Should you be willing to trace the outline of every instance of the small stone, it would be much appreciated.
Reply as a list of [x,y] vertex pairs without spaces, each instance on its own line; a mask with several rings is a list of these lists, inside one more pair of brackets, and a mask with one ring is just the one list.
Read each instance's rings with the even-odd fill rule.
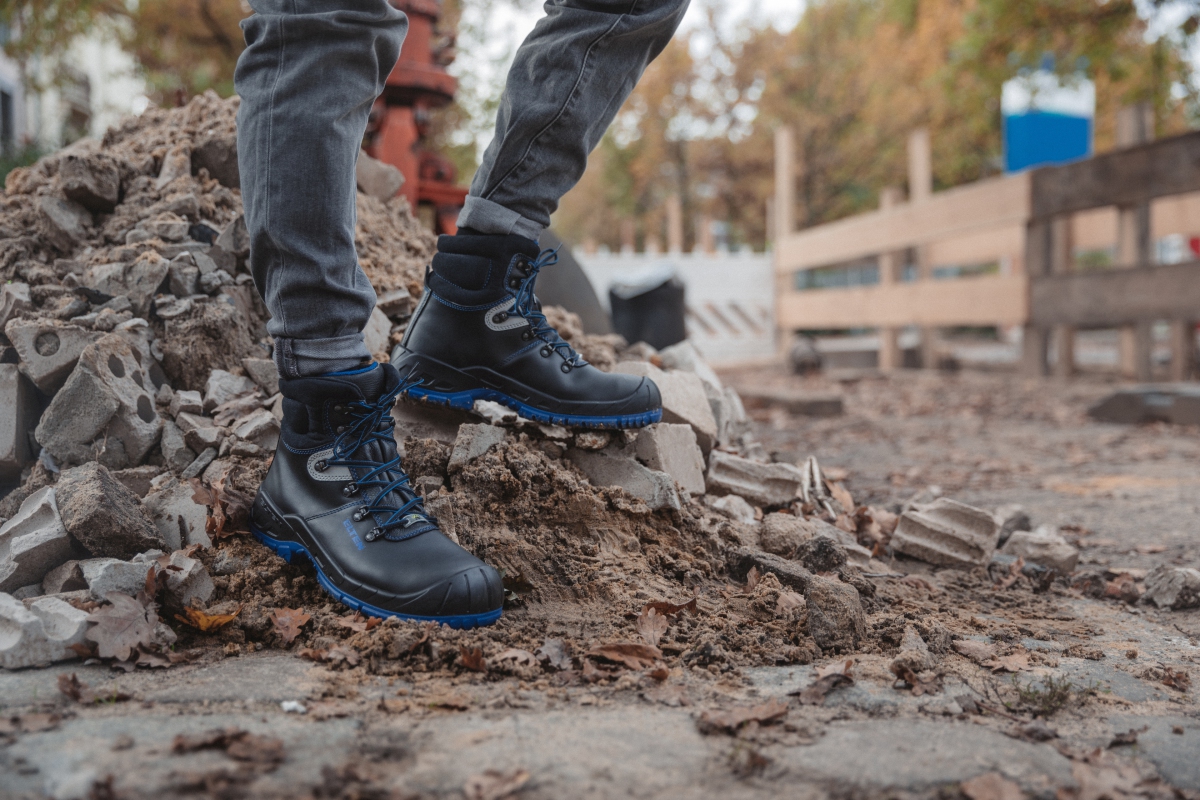
[[[194,264],[183,261],[185,256],[181,255],[170,262],[168,269],[168,287],[170,292],[181,299],[197,293],[200,270]],[[192,260],[189,253],[188,261]]]
[[810,570],[814,572],[836,572],[847,564],[847,553],[840,543],[832,537],[825,535],[817,535],[803,541],[795,552],[794,558],[802,563]]
[[27,585],[41,582],[46,573],[71,557],[73,548],[67,531],[62,522],[55,500],[55,487],[49,486],[39,490],[26,498],[15,516],[0,527],[0,592],[10,592]]
[[39,198],[38,203],[41,219],[41,226],[44,233],[46,242],[56,249],[67,254],[73,251],[90,235],[93,222],[91,214],[82,206],[77,203],[47,195]]
[[705,501],[708,506],[732,520],[748,525],[752,525],[756,522],[757,516],[754,508],[744,499],[737,495],[729,495],[721,497],[705,497]]
[[235,436],[244,441],[251,442],[266,450],[274,450],[277,445],[281,429],[279,421],[269,410],[262,408],[258,409],[236,420],[232,426],[232,431]]
[[247,556],[234,555],[229,549],[220,549],[213,559],[212,574],[223,576],[232,575],[250,569],[253,561]]
[[34,454],[30,447],[28,433],[37,423],[39,415],[38,401],[31,384],[15,364],[0,364],[0,481],[17,481],[23,469],[34,461]]
[[116,162],[109,157],[99,154],[76,155],[68,154],[59,161],[59,180],[65,197],[94,212],[104,213],[113,212],[119,200],[120,174]]
[[228,286],[234,282],[232,275],[224,269],[218,269],[213,272],[202,274],[198,280],[197,285],[199,292],[203,294],[214,295],[218,293],[222,287]]
[[668,423],[656,423],[641,429],[637,433],[635,452],[638,460],[653,470],[665,472],[675,479],[679,486],[694,496],[705,494],[704,458],[691,426]]
[[487,453],[491,448],[503,442],[507,435],[506,430],[487,424],[465,424],[460,427],[451,452],[448,467],[449,472],[456,472],[472,461]]
[[945,498],[940,498],[932,503],[916,505],[902,514],[891,540],[892,547],[898,552],[936,565],[964,569],[987,565],[995,549],[1000,528],[992,515],[979,509]]
[[195,490],[187,483],[172,479],[146,496],[143,503],[168,549],[172,551],[193,545],[200,545],[207,548],[212,546],[212,541],[206,531],[208,508],[194,500]]
[[906,625],[904,631],[898,654],[891,663],[891,671],[898,676],[904,669],[916,674],[933,669],[936,665],[936,661],[927,644],[913,625]]
[[258,387],[253,381],[248,378],[236,375],[221,369],[213,369],[206,384],[203,408],[205,413],[211,413],[216,407],[240,396],[256,391]]
[[866,636],[866,620],[858,591],[853,586],[836,580],[813,575],[805,591],[805,599],[807,604],[809,633],[822,650],[849,650],[858,646]]
[[1146,601],[1154,603],[1157,607],[1178,610],[1200,607],[1200,570],[1195,569],[1160,565],[1147,576],[1145,582],[1146,590],[1143,597]]
[[585,431],[575,434],[574,446],[582,450],[595,451],[602,450],[610,444],[610,435],[604,431]]
[[224,228],[215,243],[216,247],[240,259],[246,258],[249,253],[250,242],[248,230],[246,226],[244,215],[240,214]]
[[149,549],[163,547],[165,543],[137,498],[114,478],[105,467],[94,462],[62,472],[56,487],[56,498],[63,525],[71,535],[91,556],[128,559]]
[[134,467],[111,472],[112,476],[139,498],[143,498],[150,492],[156,478],[163,473],[162,466],[144,465],[138,467]]
[[387,354],[390,349],[390,334],[392,325],[391,321],[383,311],[376,307],[373,311],[363,332],[364,345],[369,353],[376,358]]
[[164,157],[160,171],[154,186],[160,190],[176,179],[191,174],[191,149],[190,142],[176,144],[170,148]]
[[0,287],[0,329],[3,329],[10,319],[14,319],[34,308],[31,298],[29,285],[21,282],[11,282]]
[[747,580],[750,570],[755,568],[760,575],[771,574],[775,575],[782,585],[803,593],[807,588],[814,577],[811,572],[799,563],[759,550],[746,547],[741,547],[731,552],[729,561],[731,574],[737,580]]
[[181,412],[176,418],[176,422],[184,437],[185,442],[189,448],[195,452],[201,452],[211,447],[218,447],[224,436],[222,430],[216,426],[212,419],[196,414]]
[[199,391],[181,390],[175,392],[169,407],[169,412],[172,417],[176,417],[181,413],[189,413],[195,415],[201,414],[203,410],[203,401]]
[[188,234],[189,223],[177,215],[169,212],[161,214],[150,220],[144,220],[140,223],[140,227],[149,232],[153,236],[165,242],[178,242],[187,238]]
[[0,638],[0,666],[9,669],[44,666],[55,662],[78,658],[78,653],[70,646],[83,643],[88,626],[87,622],[88,612],[83,611],[58,598],[46,597],[33,600],[29,606],[7,594],[0,593],[0,629],[5,632]]
[[58,594],[85,588],[90,592],[92,599],[103,600],[108,593],[114,591],[133,596],[144,588],[148,571],[147,565],[111,558],[98,558],[75,561],[68,561],[46,575],[41,588],[47,594]]
[[1080,552],[1061,536],[1054,525],[1042,525],[1035,531],[1015,531],[1000,551],[1006,554],[1021,557],[1027,561],[1056,571],[1064,575],[1073,573],[1079,561]]
[[216,447],[209,447],[200,453],[192,463],[180,475],[180,479],[185,480],[189,480],[200,476],[211,463],[216,459],[218,451]]
[[479,399],[474,401],[472,412],[486,420],[489,424],[498,426],[505,425],[514,425],[518,423],[519,417],[517,413],[508,407],[493,401]]
[[128,298],[132,312],[139,317],[147,316],[152,300],[169,273],[170,263],[155,251],[146,251],[131,263],[111,263],[94,265],[86,269],[81,279],[84,285],[92,289],[114,297],[123,295]]
[[632,496],[644,502],[652,510],[663,508],[680,509],[682,505],[674,479],[665,473],[649,469],[638,462],[629,455],[612,449],[600,452],[572,449],[566,452],[567,458],[585,474],[594,486],[617,486]]
[[165,463],[172,471],[179,472],[191,464],[195,457],[195,452],[186,444],[183,433],[175,423],[169,420],[164,421],[160,444],[160,449]]
[[719,494],[736,494],[757,505],[764,506],[781,506],[789,504],[798,497],[803,478],[803,472],[793,465],[780,463],[764,464],[721,451],[713,451],[710,456],[706,484],[709,491]]
[[275,364],[271,359],[253,358],[244,358],[241,363],[247,374],[269,397],[279,393],[279,375]]
[[1012,534],[1017,531],[1032,531],[1032,522],[1029,515],[1022,506],[1014,504],[997,507],[993,514],[999,527],[998,547],[1004,545]]
[[210,599],[216,588],[203,563],[178,551],[171,554],[168,566],[175,568],[168,570],[167,589],[184,607],[205,603]]
[[397,167],[369,156],[366,152],[360,150],[358,156],[355,169],[357,188],[368,196],[385,202],[396,194],[405,181],[405,177]]
[[237,138],[235,134],[223,132],[214,132],[200,138],[196,143],[191,155],[192,172],[198,173],[201,168],[207,170],[210,177],[229,189],[240,189],[240,176],[238,159]]
[[377,299],[377,307],[390,318],[394,319],[407,317],[413,309],[414,303],[411,295],[404,287],[384,293]]

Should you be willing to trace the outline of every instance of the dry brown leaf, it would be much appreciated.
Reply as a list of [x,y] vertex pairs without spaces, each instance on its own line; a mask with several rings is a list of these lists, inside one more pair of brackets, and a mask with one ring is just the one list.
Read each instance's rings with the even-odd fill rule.
[[597,658],[622,665],[632,669],[642,669],[653,666],[655,662],[662,658],[662,652],[656,647],[640,643],[624,642],[618,642],[594,646],[586,653],[588,657]]
[[63,674],[58,676],[57,683],[59,691],[70,699],[83,704],[90,704],[98,702],[120,702],[130,700],[133,696],[115,689],[108,693],[98,694],[91,689],[88,684],[80,681],[74,672],[69,675]]
[[460,649],[460,658],[463,666],[467,669],[475,672],[484,673],[488,672],[488,664],[482,653],[482,649],[463,646]]
[[481,774],[470,777],[464,786],[463,792],[467,800],[503,800],[512,796],[527,784],[531,777],[529,772],[523,769],[517,769],[510,772],[504,772],[496,770],[487,770]]
[[118,592],[109,592],[105,598],[110,604],[89,614],[87,621],[94,624],[84,637],[96,643],[100,658],[115,658],[119,661],[126,661],[139,645],[147,645],[151,643],[158,618],[152,603],[144,605],[133,598]]
[[652,647],[657,647],[659,641],[667,629],[668,625],[666,617],[660,614],[653,607],[648,607],[636,618],[636,628],[639,634]]
[[275,767],[285,759],[282,741],[271,737],[260,736],[235,727],[215,729],[199,734],[178,734],[173,741],[171,750],[175,755],[210,749],[224,750],[228,756],[237,760]]
[[850,677],[854,662],[848,659],[846,660],[833,662],[817,669],[815,674],[817,678],[821,678],[838,675]]
[[908,684],[912,695],[918,697],[925,695],[931,695],[940,693],[942,686],[942,677],[934,673],[915,673],[909,668],[903,665],[893,664],[891,670],[901,682]]
[[642,610],[643,614],[649,609],[653,609],[659,614],[665,616],[673,616],[685,610],[693,614],[698,614],[697,598],[693,598],[683,604],[677,604],[666,601],[654,601],[646,604]]
[[788,713],[788,706],[786,702],[776,699],[772,699],[765,703],[747,708],[737,708],[726,711],[704,711],[697,722],[700,732],[705,734],[722,733],[734,733],[743,726],[751,722],[762,724],[768,724],[782,719]]
[[1191,682],[1190,676],[1186,671],[1173,669],[1164,665],[1160,665],[1163,671],[1164,675],[1162,683],[1167,686],[1185,692],[1190,688]]
[[789,695],[798,697],[799,702],[804,705],[823,705],[827,696],[836,689],[855,684],[850,672],[853,662],[848,660],[827,665],[817,670],[815,680],[808,686],[801,690],[790,692]]
[[216,631],[233,621],[240,613],[244,606],[240,605],[232,614],[209,614],[194,608],[184,608],[182,615],[176,614],[175,619],[201,631],[205,633]]
[[1025,796],[1019,785],[996,772],[988,772],[961,783],[960,790],[971,800],[1024,800]]
[[368,619],[363,617],[359,612],[354,612],[353,614],[340,617],[336,620],[336,624],[340,626],[356,632],[364,632],[368,630]]
[[312,617],[301,609],[275,608],[269,618],[274,628],[275,633],[280,636],[284,644],[289,644],[297,638],[303,627]]
[[952,645],[955,651],[964,656],[978,663],[990,660],[995,656],[995,648],[993,645],[975,640],[965,639],[953,640]]
[[747,580],[746,593],[749,594],[753,592],[761,578],[761,574],[756,566],[752,566],[747,573]]
[[995,657],[988,661],[982,662],[981,665],[990,668],[994,673],[1006,672],[1015,673],[1029,668],[1029,653],[1023,650],[1019,650],[1008,655]]
[[844,511],[849,513],[853,513],[855,509],[854,501],[850,492],[839,482],[830,482],[829,487],[830,493],[833,499],[840,504]]

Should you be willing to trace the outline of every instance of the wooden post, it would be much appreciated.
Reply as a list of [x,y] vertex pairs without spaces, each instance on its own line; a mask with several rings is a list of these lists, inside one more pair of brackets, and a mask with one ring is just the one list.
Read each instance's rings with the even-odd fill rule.
[[1170,380],[1175,381],[1185,381],[1190,380],[1196,367],[1195,321],[1190,320],[1172,320],[1170,324],[1170,345],[1171,349]]
[[1047,329],[1031,325],[1025,325],[1023,335],[1022,373],[1029,377],[1045,377],[1048,373],[1048,333]]
[[928,129],[922,128],[910,132],[907,145],[909,194],[910,203],[920,203],[929,199],[932,194],[932,162],[930,137]]
[[886,327],[878,329],[880,344],[878,355],[878,368],[884,372],[891,372],[901,368],[903,364],[903,354],[899,345],[899,336],[902,329],[895,327]]
[[[1054,274],[1063,274],[1073,270],[1074,260],[1071,219],[1070,215],[1062,215],[1052,220],[1049,226],[1049,271]],[[1056,357],[1054,368],[1054,374],[1059,377],[1069,377],[1075,373],[1075,327],[1067,325],[1055,325],[1052,332]]]
[[[1026,272],[1031,281],[1049,274],[1052,258],[1051,224],[1045,220],[1032,220],[1026,225],[1025,260]],[[1045,377],[1048,373],[1048,351],[1049,329],[1027,323],[1023,329],[1022,373],[1028,377]]]
[[793,231],[795,223],[795,170],[794,136],[791,127],[781,126],[776,128],[774,137],[775,173],[774,177],[775,183],[774,211],[775,225],[774,235],[776,252],[778,251],[785,237]]
[[[1118,208],[1117,266],[1124,268],[1139,268],[1149,266],[1153,260],[1150,203],[1144,202]],[[1152,336],[1149,321],[1123,326],[1119,329],[1120,372],[1125,377],[1149,382],[1152,374]],[[1154,139],[1152,108],[1146,103],[1140,103],[1117,110],[1116,138],[1118,147],[1129,147]]]

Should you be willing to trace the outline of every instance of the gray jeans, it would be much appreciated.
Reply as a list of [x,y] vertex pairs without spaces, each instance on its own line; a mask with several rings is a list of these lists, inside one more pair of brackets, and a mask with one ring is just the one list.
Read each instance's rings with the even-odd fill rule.
[[[371,107],[397,59],[407,28],[407,18],[384,0],[250,0],[255,14],[242,22],[247,47],[238,62],[234,83],[242,99],[238,115],[238,145],[242,192],[251,245],[250,261],[255,283],[272,316],[267,328],[275,341],[275,361],[286,378],[352,368],[370,357],[361,334],[377,300],[354,252],[355,164]],[[689,0],[547,0],[546,14],[519,48],[500,104],[495,136],[474,179],[458,224],[486,233],[513,233],[537,239],[562,195],[580,179],[590,154],[649,62],[667,45],[685,11]]]

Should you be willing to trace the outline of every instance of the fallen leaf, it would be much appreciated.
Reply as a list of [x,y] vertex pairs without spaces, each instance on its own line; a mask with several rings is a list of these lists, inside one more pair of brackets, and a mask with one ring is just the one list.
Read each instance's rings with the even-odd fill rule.
[[920,576],[914,575],[906,575],[897,582],[910,586],[928,591],[932,594],[937,594],[940,590],[928,580]]
[[228,756],[237,760],[267,765],[277,765],[285,759],[282,741],[275,738],[257,735],[235,727],[214,729],[198,734],[179,734],[173,739],[171,752],[177,755],[209,749],[224,750]]
[[848,659],[843,661],[833,662],[817,669],[816,674],[817,679],[836,675],[851,677],[851,672],[854,662]]
[[361,659],[359,653],[351,647],[338,646],[330,649],[324,650],[309,648],[303,648],[296,653],[299,657],[319,663],[325,663],[335,666],[344,663],[351,667],[357,666]]
[[639,643],[623,642],[593,646],[587,653],[587,657],[598,658],[611,662],[621,664],[631,669],[643,669],[654,665],[656,661],[662,658],[662,652],[656,647]]
[[988,661],[982,662],[982,666],[990,668],[994,673],[1006,672],[1015,673],[1021,670],[1029,668],[1029,652],[1021,650],[1005,656],[998,656],[993,658]]
[[647,609],[653,609],[659,614],[665,616],[673,616],[685,610],[693,614],[698,614],[697,598],[693,598],[686,602],[681,604],[676,604],[666,601],[654,601],[646,604],[642,609],[642,613],[646,613]]
[[275,608],[269,618],[273,625],[276,634],[280,636],[284,644],[289,644],[297,638],[301,631],[301,629],[312,617],[301,609]]
[[891,670],[899,680],[908,685],[913,696],[918,697],[925,695],[939,694],[943,686],[941,676],[934,673],[915,673],[909,668],[903,665],[893,664]]
[[751,707],[737,708],[726,711],[704,711],[697,722],[700,733],[709,734],[724,732],[734,733],[743,726],[751,722],[766,724],[782,719],[788,713],[788,704],[775,698],[765,703]]
[[56,728],[61,720],[57,714],[47,713],[27,713],[17,717],[17,726],[22,733],[34,733],[47,731]]
[[853,535],[857,533],[857,523],[855,519],[848,514],[839,514],[834,521],[834,527]]
[[497,770],[487,770],[481,774],[472,776],[467,780],[463,788],[463,792],[467,800],[503,800],[510,797],[527,784],[531,777],[529,771],[522,769],[517,769],[510,772],[504,772]]
[[74,672],[69,675],[63,674],[58,676],[57,683],[59,691],[68,698],[83,704],[123,702],[132,699],[132,695],[120,691],[115,688],[107,694],[98,694],[91,689],[88,684],[80,681]]
[[975,777],[960,784],[961,791],[971,800],[1022,800],[1026,797],[1019,785],[996,772],[989,772]]
[[776,604],[776,610],[779,615],[788,614],[805,608],[806,602],[802,594],[792,591],[782,591],[780,594]]
[[1141,778],[1136,766],[1122,758],[1099,748],[1074,761],[1071,770],[1076,786],[1060,789],[1058,793],[1059,800],[1114,800],[1136,795]]
[[356,632],[364,632],[368,630],[367,621],[358,611],[352,614],[340,617],[336,620],[336,624],[340,626]]
[[636,619],[636,628],[639,634],[652,647],[657,647],[659,641],[667,629],[668,625],[666,617],[658,613],[656,609],[648,607]]
[[536,654],[540,660],[546,662],[553,668],[560,671],[572,669],[573,664],[565,643],[562,639],[552,638],[547,640],[537,649]]
[[176,614],[174,619],[206,633],[218,630],[233,621],[240,613],[244,606],[240,605],[232,614],[209,614],[194,608],[184,608],[182,615]]
[[1164,665],[1160,665],[1163,671],[1164,675],[1162,682],[1166,686],[1185,692],[1190,688],[1191,682],[1190,676],[1186,671],[1180,670],[1176,670]]
[[103,658],[113,658],[125,662],[139,645],[147,645],[151,643],[158,618],[152,604],[144,605],[133,598],[118,592],[110,592],[104,597],[110,604],[91,613],[86,620],[95,625],[87,631],[85,638],[96,642],[99,656]]
[[[830,482],[829,487],[830,493],[833,499],[840,504],[843,509],[847,512],[853,512],[855,508],[854,502],[851,493],[839,482]],[[826,475],[827,479],[830,476]]]
[[476,672],[482,673],[486,673],[488,669],[487,661],[483,656],[481,648],[475,648],[464,646],[460,648],[460,658],[463,665],[466,669]]
[[760,572],[756,566],[752,566],[747,573],[747,580],[746,593],[748,594],[752,593],[761,578]]
[[832,673],[818,678],[807,687],[802,690],[788,693],[789,695],[796,696],[802,705],[823,705],[827,696],[836,689],[845,686],[853,685],[854,681],[849,675],[842,673]]
[[492,660],[496,663],[505,662],[511,662],[518,666],[536,666],[539,660],[531,653],[525,650],[516,648],[508,648],[500,653]]
[[952,645],[955,651],[964,656],[978,663],[992,659],[995,655],[995,647],[987,643],[969,639],[961,639],[953,641]]

